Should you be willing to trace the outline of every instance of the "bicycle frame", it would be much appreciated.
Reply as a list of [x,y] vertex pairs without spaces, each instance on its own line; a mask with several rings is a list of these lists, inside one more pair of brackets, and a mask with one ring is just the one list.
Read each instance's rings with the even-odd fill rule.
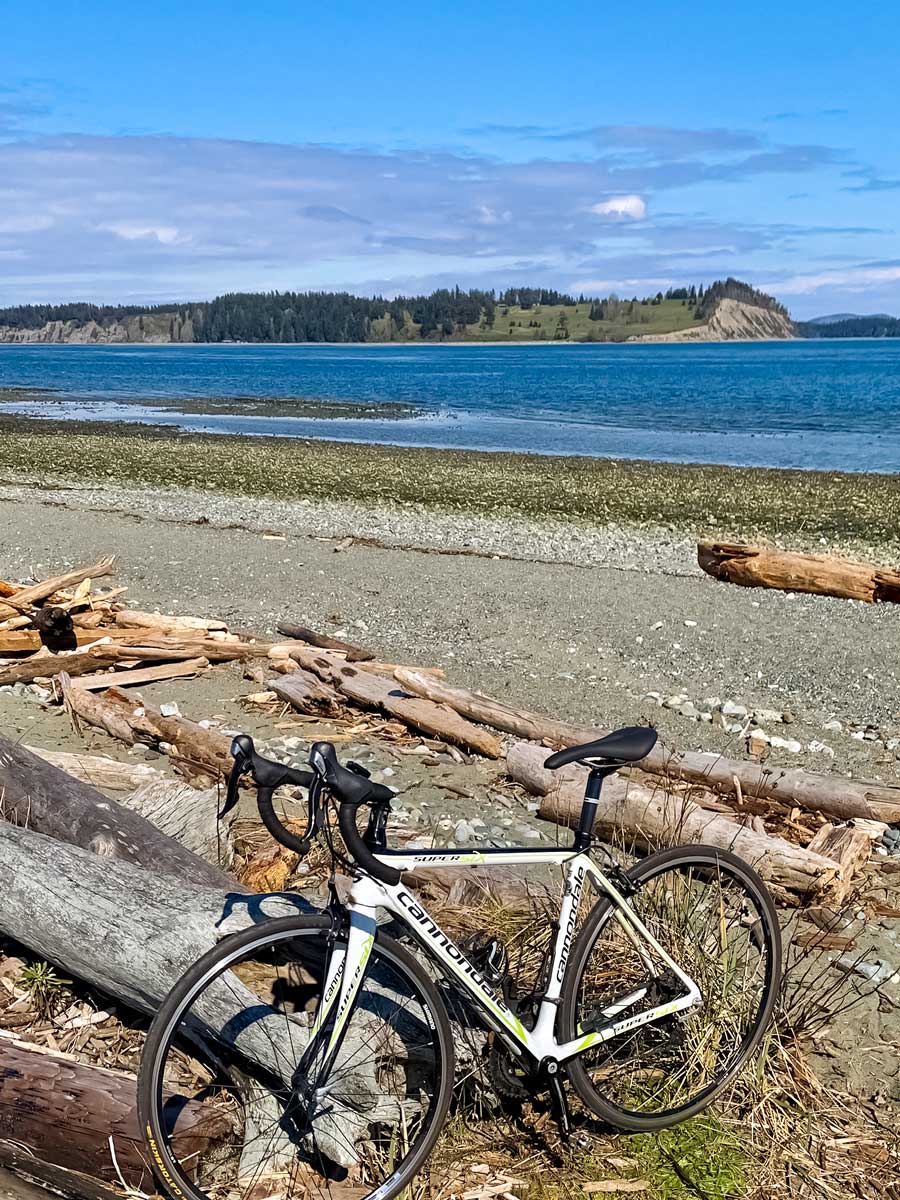
[[[443,867],[472,867],[498,865],[567,865],[558,926],[553,942],[548,984],[533,1029],[529,1031],[404,884],[384,884],[363,873],[354,880],[346,907],[351,919],[345,951],[336,946],[327,969],[319,1010],[315,1017],[304,1061],[316,1056],[321,1034],[329,1040],[321,1062],[323,1076],[334,1061],[376,937],[376,910],[383,907],[406,926],[445,976],[455,979],[486,1022],[517,1057],[528,1056],[537,1063],[565,1061],[604,1041],[703,1003],[699,988],[656,940],[618,890],[588,854],[568,849],[546,850],[537,848],[470,852],[438,851],[415,853],[380,851],[375,857],[403,871]],[[602,1011],[603,1024],[561,1044],[556,1037],[557,1014],[585,880],[591,880],[611,901],[612,913],[643,959],[651,979],[658,974],[647,946],[684,986],[684,995],[634,1015],[617,1018],[647,995],[647,986],[619,998]]]

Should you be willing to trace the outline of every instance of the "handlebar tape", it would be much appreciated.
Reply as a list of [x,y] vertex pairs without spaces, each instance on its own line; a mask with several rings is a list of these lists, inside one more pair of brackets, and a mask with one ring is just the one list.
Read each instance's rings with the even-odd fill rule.
[[[365,843],[359,832],[357,825],[357,812],[360,804],[351,802],[341,802],[338,811],[338,823],[345,845],[353,860],[369,874],[381,882],[393,886],[401,881],[401,871],[389,866],[378,860]],[[379,789],[389,796],[394,795],[386,789]],[[372,785],[373,791],[380,785]]]

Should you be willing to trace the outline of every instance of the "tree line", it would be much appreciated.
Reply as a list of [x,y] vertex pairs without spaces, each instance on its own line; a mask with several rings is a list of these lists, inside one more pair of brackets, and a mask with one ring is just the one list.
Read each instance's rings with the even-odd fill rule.
[[848,317],[834,322],[798,322],[796,328],[800,336],[807,338],[887,338],[900,337],[900,319],[884,315]]
[[147,306],[80,303],[21,305],[0,309],[0,326],[37,330],[49,322],[96,322],[103,327],[134,317],[150,315],[168,316],[184,326],[188,321],[195,342],[328,342],[337,343],[423,339],[438,340],[463,335],[470,326],[485,331],[493,329],[498,312],[505,320],[511,309],[530,311],[544,307],[589,305],[590,320],[621,324],[641,324],[649,319],[648,310],[666,300],[685,303],[699,320],[710,313],[720,298],[729,297],[781,312],[787,311],[775,300],[739,281],[732,279],[710,285],[675,288],[639,299],[622,300],[614,295],[603,298],[578,297],[550,288],[513,287],[502,290],[443,288],[426,295],[360,297],[347,292],[306,291],[298,292],[229,293],[204,302]]

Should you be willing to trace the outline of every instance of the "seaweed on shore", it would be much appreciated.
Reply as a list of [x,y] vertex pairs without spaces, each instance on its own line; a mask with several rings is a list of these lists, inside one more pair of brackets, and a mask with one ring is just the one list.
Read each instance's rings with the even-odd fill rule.
[[650,527],[682,535],[769,539],[801,548],[815,546],[824,538],[831,547],[870,547],[888,562],[900,555],[900,476],[754,468],[421,448],[304,439],[187,433],[129,423],[36,421],[0,412],[0,470],[7,473],[165,487],[173,486],[283,500],[335,500],[369,504],[389,504],[477,514]]

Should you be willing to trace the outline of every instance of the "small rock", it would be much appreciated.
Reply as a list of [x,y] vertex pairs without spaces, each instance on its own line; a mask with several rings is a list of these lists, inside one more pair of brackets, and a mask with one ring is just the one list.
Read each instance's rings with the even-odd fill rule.
[[788,724],[794,723],[796,719],[794,713],[790,710],[786,710],[782,712],[782,718],[783,723]]
[[770,744],[773,749],[783,749],[793,753],[797,753],[801,752],[803,748],[801,743],[794,739],[787,739],[777,736],[770,737]]
[[769,745],[770,740],[768,735],[762,729],[753,729],[750,733],[748,739],[748,749],[751,754],[756,757],[760,757],[765,752]]
[[461,820],[456,823],[453,833],[453,837],[458,845],[463,845],[472,840],[475,834],[475,830],[470,822],[465,820]]
[[844,955],[836,960],[835,965],[846,972],[858,974],[876,986],[897,982],[900,977],[900,973],[885,959],[876,959],[872,961],[861,960],[851,955]]
[[823,725],[823,729],[828,731],[839,732],[843,732],[843,726],[842,722],[836,719],[831,719]]
[[768,709],[755,709],[753,715],[755,720],[762,724],[782,723],[783,719],[783,715],[781,711]]
[[745,718],[749,715],[749,711],[747,707],[743,705],[737,704],[732,701],[728,700],[721,705],[721,709],[722,715],[726,717]]
[[181,716],[179,707],[176,702],[165,702],[160,705],[159,712],[164,717],[176,717]]
[[697,621],[686,619],[683,623],[685,627],[692,628],[697,627]]
[[677,711],[682,715],[693,719],[697,719],[699,715],[697,708],[692,702],[688,701],[680,705]]

